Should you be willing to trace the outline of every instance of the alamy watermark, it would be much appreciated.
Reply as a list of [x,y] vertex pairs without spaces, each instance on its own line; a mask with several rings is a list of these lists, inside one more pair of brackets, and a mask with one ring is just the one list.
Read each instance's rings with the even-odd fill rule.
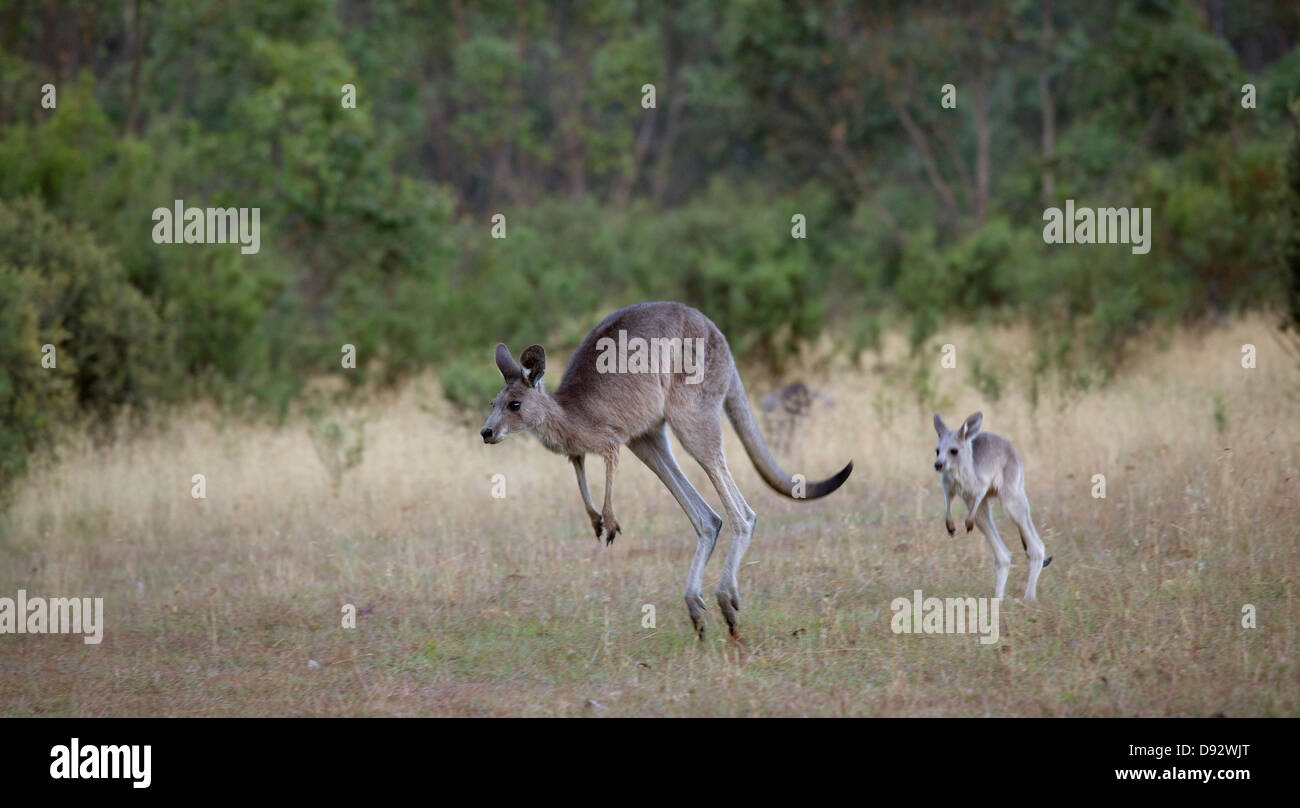
[[1132,244],[1131,253],[1136,254],[1148,254],[1151,247],[1151,208],[1101,208],[1075,207],[1074,199],[1066,199],[1065,210],[1055,207],[1044,209],[1043,220],[1047,223],[1043,230],[1043,241],[1048,244]]
[[979,643],[987,645],[996,643],[999,638],[999,616],[1000,600],[996,598],[973,597],[941,599],[937,597],[922,598],[922,590],[916,589],[911,600],[903,597],[895,598],[891,603],[891,609],[894,613],[891,623],[891,630],[896,634],[979,634]]
[[40,597],[28,598],[25,590],[19,589],[16,598],[0,597],[0,634],[48,634],[62,633],[85,634],[84,644],[100,644],[103,634],[103,598],[47,598]]
[[596,342],[596,368],[598,373],[639,373],[686,374],[686,384],[700,384],[704,370],[705,338],[694,338],[628,337],[625,329],[619,329],[617,341],[611,337],[603,337]]
[[156,244],[217,244],[240,243],[242,254],[257,254],[260,249],[260,208],[209,208],[185,207],[182,199],[175,199],[173,210],[162,206],[153,210],[152,219],[155,223],[151,237]]
[[52,747],[50,753],[52,760],[49,771],[50,777],[55,780],[70,779],[131,779],[133,788],[148,788],[151,783],[151,745],[82,745],[77,737],[73,737],[67,745],[58,744]]

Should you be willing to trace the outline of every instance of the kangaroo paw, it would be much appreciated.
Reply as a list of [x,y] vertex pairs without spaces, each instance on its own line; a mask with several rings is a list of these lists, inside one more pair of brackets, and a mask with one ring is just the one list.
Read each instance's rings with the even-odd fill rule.
[[945,525],[948,532],[950,536],[954,535],[956,531],[956,528],[954,523],[950,518],[945,520]]
[[617,535],[622,532],[621,527],[614,518],[611,516],[605,519],[606,532],[605,537],[607,546],[611,544]]

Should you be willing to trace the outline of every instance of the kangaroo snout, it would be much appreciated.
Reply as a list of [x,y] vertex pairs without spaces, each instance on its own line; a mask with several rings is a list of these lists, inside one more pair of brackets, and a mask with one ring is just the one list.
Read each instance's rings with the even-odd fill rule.
[[494,434],[492,428],[486,427],[481,430],[481,436],[485,444],[489,444],[493,442],[492,439]]
[[936,471],[942,471],[943,465],[941,461],[937,461],[933,464]]

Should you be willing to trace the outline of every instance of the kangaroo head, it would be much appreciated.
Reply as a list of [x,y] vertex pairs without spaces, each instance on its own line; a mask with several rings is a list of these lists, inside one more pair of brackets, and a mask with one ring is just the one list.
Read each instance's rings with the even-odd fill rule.
[[961,467],[969,467],[973,465],[971,442],[979,431],[982,421],[982,413],[976,412],[967,418],[955,433],[948,429],[937,413],[934,417],[934,425],[938,438],[934,467],[936,471],[943,472]]
[[505,344],[497,344],[495,361],[506,385],[491,401],[492,411],[480,433],[485,444],[497,444],[510,434],[529,430],[541,423],[546,415],[544,400],[547,396],[541,382],[545,369],[545,350],[539,345],[533,345],[523,351],[517,364]]

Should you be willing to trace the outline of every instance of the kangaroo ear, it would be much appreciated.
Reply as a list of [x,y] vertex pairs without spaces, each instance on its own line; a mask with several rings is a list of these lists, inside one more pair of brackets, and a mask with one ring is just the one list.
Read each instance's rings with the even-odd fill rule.
[[545,352],[542,346],[534,344],[525,349],[520,358],[520,363],[522,367],[522,376],[526,382],[536,387],[544,375],[546,363]]
[[949,430],[944,423],[939,415],[936,413],[933,418],[933,422],[937,435],[941,438],[950,431]]
[[508,348],[504,343],[498,343],[495,350],[495,360],[498,368],[504,380],[508,382],[521,377],[521,370],[519,366],[512,357]]
[[967,418],[961,428],[960,438],[967,439],[974,437],[979,432],[982,421],[982,412],[976,412]]

